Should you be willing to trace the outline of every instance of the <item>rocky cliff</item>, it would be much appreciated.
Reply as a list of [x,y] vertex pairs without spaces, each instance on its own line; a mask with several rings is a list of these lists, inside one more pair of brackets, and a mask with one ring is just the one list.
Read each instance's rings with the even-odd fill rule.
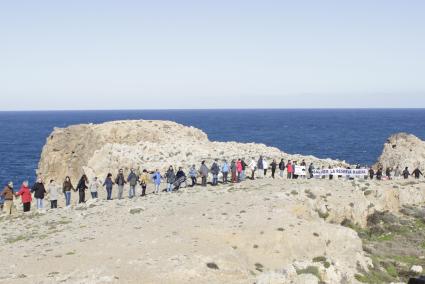
[[398,133],[390,137],[384,145],[384,148],[382,154],[379,159],[377,164],[381,164],[385,168],[389,167],[394,168],[398,165],[402,170],[404,167],[408,167],[412,170],[417,167],[424,171],[425,161],[425,142],[421,140],[417,137],[413,135],[404,133]]
[[270,160],[274,158],[280,160],[281,158],[301,161],[305,159],[309,162],[314,162],[316,166],[345,164],[340,162],[331,160],[320,160],[312,156],[306,157],[298,155],[289,155],[275,148],[253,143],[247,144],[232,142],[215,142],[209,141],[207,135],[199,129],[185,126],[169,121],[141,121],[117,121],[96,125],[91,124],[71,126],[67,128],[56,128],[48,138],[42,152],[41,159],[39,163],[38,173],[46,179],[62,180],[68,175],[75,181],[85,172],[89,177],[97,176],[102,179],[110,172],[114,174],[121,168],[127,173],[131,167],[140,171],[144,169],[153,170],[157,168],[164,170],[170,165],[188,167],[193,164],[199,165],[202,160],[206,160],[210,165],[215,158],[229,160],[243,157],[248,160],[254,157],[258,159],[259,155],[263,155]]

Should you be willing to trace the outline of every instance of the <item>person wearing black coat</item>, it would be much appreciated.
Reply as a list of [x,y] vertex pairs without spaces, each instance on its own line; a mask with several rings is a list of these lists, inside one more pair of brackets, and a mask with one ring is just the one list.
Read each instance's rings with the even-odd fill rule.
[[271,163],[272,176],[273,180],[275,177],[275,173],[277,168],[277,164],[276,160],[272,160],[274,161]]
[[32,193],[34,193],[34,198],[36,199],[37,203],[37,209],[43,209],[43,203],[46,192],[46,190],[43,183],[41,178],[38,178],[36,183],[33,186],[31,190]]
[[286,167],[284,160],[285,159],[281,159],[280,164],[279,162],[280,177],[282,177],[283,179],[284,175],[284,171]]
[[87,188],[88,190],[87,182],[88,184],[88,179],[86,175],[83,175],[80,180],[77,186],[77,189],[79,193],[79,203],[85,203],[85,192]]

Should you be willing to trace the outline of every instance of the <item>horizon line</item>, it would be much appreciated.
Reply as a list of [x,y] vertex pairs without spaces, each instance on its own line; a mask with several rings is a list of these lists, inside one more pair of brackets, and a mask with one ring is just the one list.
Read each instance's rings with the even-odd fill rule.
[[227,111],[236,110],[425,110],[425,107],[322,107],[314,108],[310,107],[292,108],[270,108],[267,107],[263,108],[153,108],[139,109],[135,108],[117,109],[58,109],[40,109],[28,110],[24,109],[10,110],[0,110],[0,113],[25,112],[91,112],[114,111],[212,111],[229,110]]

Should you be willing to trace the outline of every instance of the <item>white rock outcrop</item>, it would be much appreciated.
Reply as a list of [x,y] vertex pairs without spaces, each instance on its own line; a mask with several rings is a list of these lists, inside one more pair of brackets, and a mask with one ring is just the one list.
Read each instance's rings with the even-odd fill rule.
[[140,172],[144,169],[153,170],[157,168],[164,170],[170,165],[188,167],[193,164],[198,166],[203,159],[210,165],[215,158],[231,160],[244,157],[247,161],[252,158],[258,159],[261,154],[269,159],[276,158],[278,162],[282,159],[313,162],[317,165],[346,165],[342,162],[331,160],[320,160],[311,156],[289,155],[276,148],[254,143],[218,142],[209,141],[207,135],[199,129],[185,126],[169,121],[141,121],[115,121],[96,125],[92,124],[70,126],[66,128],[56,128],[48,138],[43,149],[37,172],[46,179],[54,179],[61,182],[68,175],[74,182],[84,173],[90,177],[97,176],[102,179],[109,173],[115,174],[122,167],[127,174],[130,168],[135,168]]
[[379,159],[377,165],[379,164],[383,166],[385,170],[387,167],[396,168],[398,165],[403,171],[404,167],[408,167],[412,170],[418,167],[423,171],[425,167],[425,142],[413,135],[405,133],[398,133],[390,137],[384,145],[384,148],[382,154]]

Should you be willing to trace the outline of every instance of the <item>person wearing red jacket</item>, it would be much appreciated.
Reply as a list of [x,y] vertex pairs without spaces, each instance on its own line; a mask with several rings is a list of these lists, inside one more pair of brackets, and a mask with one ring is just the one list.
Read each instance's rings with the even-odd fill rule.
[[17,197],[21,196],[21,198],[23,205],[23,211],[25,212],[29,212],[31,208],[32,197],[31,192],[28,181],[24,181],[20,189],[16,194],[16,198]]

